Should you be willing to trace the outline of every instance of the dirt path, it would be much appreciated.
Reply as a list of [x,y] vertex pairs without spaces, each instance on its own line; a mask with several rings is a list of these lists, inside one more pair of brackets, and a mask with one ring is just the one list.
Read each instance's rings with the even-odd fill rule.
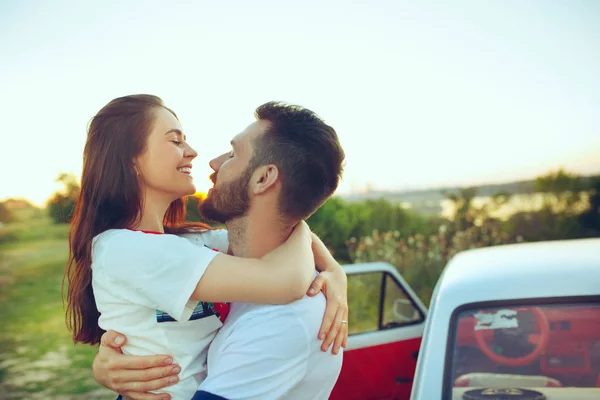
[[[0,363],[0,369],[6,372],[0,384],[0,400],[25,399],[81,400],[86,399],[109,399],[117,397],[112,391],[104,388],[98,388],[84,393],[68,395],[54,395],[56,388],[71,380],[78,379],[88,382],[88,386],[97,386],[94,381],[90,369],[71,368],[72,361],[68,358],[68,350],[66,346],[62,346],[56,351],[47,353],[41,358],[33,362],[26,358],[4,358]],[[15,352],[24,356],[27,352],[28,348],[17,348]],[[67,370],[69,376],[64,376]]]

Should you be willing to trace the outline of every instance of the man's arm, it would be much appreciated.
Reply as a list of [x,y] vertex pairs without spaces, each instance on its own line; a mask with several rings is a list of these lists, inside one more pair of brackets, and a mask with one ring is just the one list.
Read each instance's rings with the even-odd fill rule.
[[168,400],[172,397],[167,393],[157,394],[149,393],[149,391],[171,386],[178,382],[179,365],[173,364],[173,358],[165,355],[147,356],[131,356],[122,354],[121,348],[126,342],[125,336],[109,329],[102,337],[99,350],[94,360],[92,367],[94,377],[98,383],[112,390],[133,400]]
[[310,338],[306,328],[295,314],[293,309],[283,306],[275,310],[259,310],[249,318],[242,317],[225,337],[213,342],[208,358],[208,376],[198,389],[197,399],[236,399],[253,400],[282,397],[299,383],[307,375],[308,359],[311,354],[311,342],[317,342],[317,338]]

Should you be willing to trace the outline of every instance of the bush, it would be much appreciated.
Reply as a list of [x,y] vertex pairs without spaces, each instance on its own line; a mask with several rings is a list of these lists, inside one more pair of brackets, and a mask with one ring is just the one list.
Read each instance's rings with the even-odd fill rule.
[[55,223],[68,223],[71,221],[76,203],[76,199],[70,198],[59,193],[56,193],[48,202],[47,210],[49,215]]
[[425,304],[429,304],[433,289],[447,262],[458,252],[469,249],[504,244],[513,242],[508,234],[500,230],[500,224],[488,220],[481,226],[473,226],[465,230],[452,232],[444,224],[440,226],[437,233],[429,235],[418,234],[410,235],[403,235],[398,231],[390,231],[381,233],[375,229],[370,235],[360,238],[351,238],[347,243],[348,249],[354,263],[360,263],[378,261],[383,261],[394,265]]
[[80,185],[75,175],[63,173],[55,180],[63,185],[63,190],[57,192],[48,200],[47,209],[49,215],[55,223],[69,223],[73,215],[76,203],[80,193]]
[[15,215],[3,201],[1,204],[0,202],[0,223],[4,224],[15,221],[16,220],[16,216]]
[[405,236],[419,232],[427,235],[435,232],[439,223],[439,219],[424,217],[404,208],[399,204],[395,204],[383,199],[369,200],[358,202],[347,202],[338,197],[332,197],[307,220],[310,227],[324,242],[339,262],[347,263],[352,261],[352,257],[346,244],[349,237],[361,237],[369,235],[375,230],[382,231],[396,231]]
[[8,230],[3,226],[4,227],[0,227],[0,245],[3,244],[18,241],[19,237],[16,233]]

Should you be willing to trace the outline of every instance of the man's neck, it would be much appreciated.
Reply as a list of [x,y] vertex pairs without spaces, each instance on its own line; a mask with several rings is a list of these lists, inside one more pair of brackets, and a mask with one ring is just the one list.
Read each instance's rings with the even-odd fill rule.
[[259,210],[253,210],[246,216],[240,217],[227,222],[226,226],[228,231],[229,241],[233,255],[248,258],[260,258],[281,245],[288,239],[293,229],[293,226],[286,226],[280,219],[266,213],[254,212]]

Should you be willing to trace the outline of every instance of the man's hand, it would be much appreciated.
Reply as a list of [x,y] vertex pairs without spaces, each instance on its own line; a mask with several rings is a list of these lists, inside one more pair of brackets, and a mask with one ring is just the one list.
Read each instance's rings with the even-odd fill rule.
[[348,329],[347,277],[343,269],[332,256],[327,248],[319,238],[313,233],[312,236],[313,240],[312,245],[313,251],[315,258],[315,264],[320,273],[313,282],[308,291],[308,296],[314,296],[322,291],[326,297],[327,303],[323,321],[319,332],[319,338],[324,341],[320,349],[326,352],[333,343],[332,354],[338,354],[340,347],[347,347]]
[[121,349],[126,342],[125,336],[110,330],[102,335],[99,349],[92,366],[94,377],[98,383],[122,395],[134,400],[167,400],[172,398],[169,394],[154,394],[148,392],[173,385],[179,381],[177,374],[180,372],[180,367],[173,363],[172,357],[166,355],[142,356],[123,355]]

